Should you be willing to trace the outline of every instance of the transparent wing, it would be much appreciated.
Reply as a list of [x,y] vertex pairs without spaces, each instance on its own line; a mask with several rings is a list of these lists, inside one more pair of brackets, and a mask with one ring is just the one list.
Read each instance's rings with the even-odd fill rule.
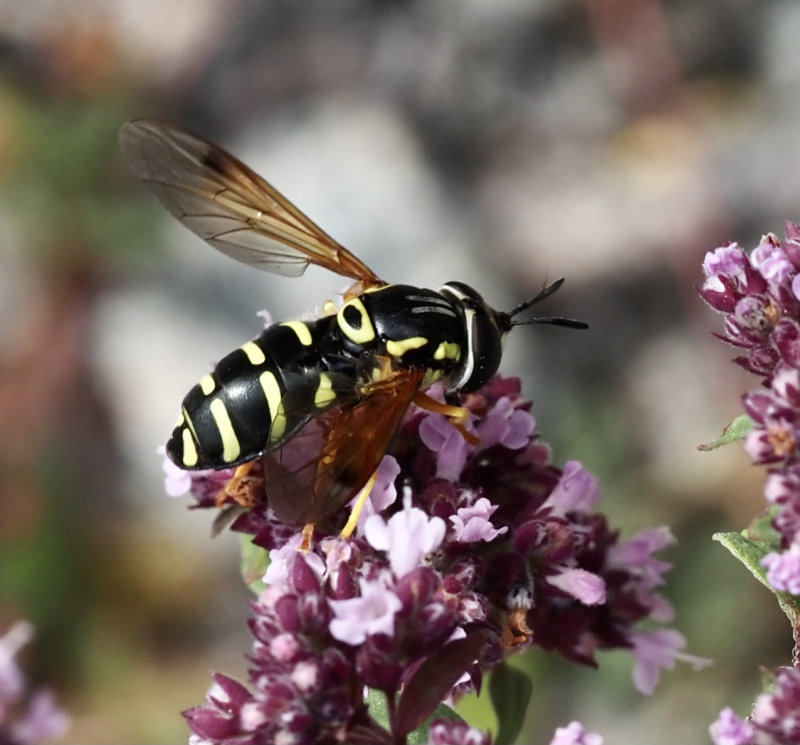
[[357,495],[378,466],[422,381],[424,371],[404,369],[391,373],[385,379],[366,385],[362,391],[351,399],[342,396],[330,408],[308,419],[286,443],[264,455],[266,494],[270,506],[280,521],[293,524],[318,523],[333,515]]
[[385,284],[362,262],[324,232],[261,177],[223,149],[172,125],[151,120],[142,119],[126,122],[120,132],[120,143],[124,157],[134,174],[151,189],[164,206],[187,227],[214,247],[231,257],[251,266],[286,276],[301,276],[310,262],[358,281],[364,289]]

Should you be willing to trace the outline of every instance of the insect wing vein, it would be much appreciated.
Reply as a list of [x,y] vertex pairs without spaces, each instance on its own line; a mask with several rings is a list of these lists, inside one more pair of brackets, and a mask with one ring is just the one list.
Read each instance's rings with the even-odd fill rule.
[[360,400],[355,403],[340,400],[319,415],[310,418],[285,444],[265,456],[265,467],[267,498],[277,517],[284,522],[299,524],[324,520],[341,508],[357,494],[378,466],[414,395],[422,382],[422,370],[404,369],[393,373],[386,379],[370,384]]
[[330,237],[260,176],[224,150],[200,138],[167,124],[150,120],[135,120],[125,124],[119,135],[124,156],[136,176],[151,189],[164,206],[191,230],[223,253],[254,267],[289,276],[300,276],[310,262],[345,276],[358,280],[366,287],[385,284],[362,262]]

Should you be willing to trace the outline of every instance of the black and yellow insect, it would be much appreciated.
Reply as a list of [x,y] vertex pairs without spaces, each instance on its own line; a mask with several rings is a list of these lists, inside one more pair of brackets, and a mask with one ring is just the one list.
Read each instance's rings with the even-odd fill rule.
[[275,324],[228,355],[186,395],[179,421],[167,445],[168,456],[183,469],[225,469],[263,458],[268,503],[280,520],[296,525],[323,521],[351,500],[370,480],[411,402],[441,411],[463,424],[465,410],[435,402],[421,392],[438,379],[450,391],[471,392],[483,386],[498,371],[505,336],[515,324],[544,323],[582,328],[587,324],[564,318],[514,319],[517,315],[561,287],[560,279],[508,313],[493,310],[472,287],[452,281],[435,290],[385,283],[350,252],[333,240],[257,174],[221,148],[171,125],[149,120],[135,120],[124,124],[120,136],[122,151],[133,172],[183,224],[220,251],[251,266],[287,276],[301,276],[311,262],[354,280],[342,306],[311,322],[291,321]]

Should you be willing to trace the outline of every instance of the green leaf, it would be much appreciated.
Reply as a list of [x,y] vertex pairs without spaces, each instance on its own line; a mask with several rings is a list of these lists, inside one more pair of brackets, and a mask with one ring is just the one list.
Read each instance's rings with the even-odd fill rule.
[[712,538],[724,546],[749,569],[753,576],[775,596],[781,608],[787,617],[794,631],[800,629],[800,607],[797,597],[785,592],[776,591],[766,580],[766,573],[760,562],[768,554],[779,549],[778,533],[770,526],[770,513],[766,513],[749,528],[741,533],[730,532],[713,534]]
[[533,688],[530,678],[520,670],[502,662],[493,669],[489,685],[489,692],[497,717],[499,728],[495,741],[497,745],[511,745],[516,739],[522,727],[526,710]]
[[429,734],[429,728],[432,721],[436,719],[450,719],[466,723],[454,710],[444,704],[440,704],[432,714],[416,729],[407,734],[407,740],[408,745],[424,745],[430,741]]
[[240,535],[241,553],[241,557],[240,568],[243,579],[251,591],[258,595],[265,587],[262,578],[270,563],[268,551],[252,543],[252,536],[248,535]]
[[374,721],[383,727],[388,730],[390,726],[390,716],[385,693],[376,689],[368,688],[367,691],[366,701],[370,716]]
[[764,569],[760,562],[766,555],[777,548],[777,544],[752,539],[746,535],[747,531],[741,533],[731,532],[714,534],[712,538],[728,549],[741,563],[745,565],[756,578],[760,582],[771,589],[766,580]]
[[742,414],[737,417],[728,425],[725,428],[720,436],[714,440],[708,443],[698,445],[697,449],[701,451],[706,452],[716,449],[720,447],[742,439],[749,430],[754,426],[754,422],[748,415]]
[[[406,740],[408,745],[423,745],[429,742],[428,734],[430,723],[435,719],[454,719],[458,721],[465,721],[454,710],[441,703],[432,714],[417,728],[409,733]],[[370,717],[377,724],[388,730],[390,726],[390,716],[385,693],[374,689],[368,689],[366,700],[368,706]]]

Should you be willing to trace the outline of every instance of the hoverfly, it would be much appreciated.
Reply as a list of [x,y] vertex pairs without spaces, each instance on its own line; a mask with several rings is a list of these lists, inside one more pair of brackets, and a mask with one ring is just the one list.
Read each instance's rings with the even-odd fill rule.
[[561,278],[509,312],[494,311],[476,290],[460,282],[449,282],[436,290],[387,283],[316,225],[267,182],[223,149],[169,124],[144,119],[127,122],[120,131],[121,150],[132,171],[183,224],[216,249],[252,267],[291,277],[301,276],[311,263],[355,281],[340,306],[313,321],[289,321],[273,325],[223,358],[185,396],[179,421],[166,445],[169,458],[182,469],[225,469],[238,466],[234,482],[259,458],[263,459],[267,500],[276,517],[285,523],[310,525],[328,518],[354,498],[371,479],[411,403],[446,414],[459,426],[467,420],[464,408],[435,402],[422,391],[439,380],[449,392],[472,392],[486,384],[499,368],[504,338],[514,325],[542,323],[585,329],[585,323],[558,317],[517,320],[518,315],[560,288]]

